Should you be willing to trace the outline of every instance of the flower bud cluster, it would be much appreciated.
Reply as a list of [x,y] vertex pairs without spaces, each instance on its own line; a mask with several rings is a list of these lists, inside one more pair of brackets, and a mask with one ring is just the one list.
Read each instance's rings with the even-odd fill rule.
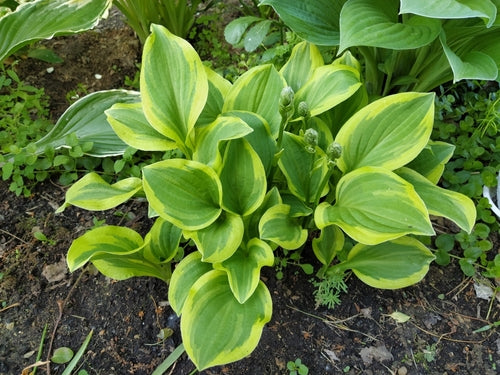
[[318,144],[318,138],[319,136],[317,131],[311,128],[309,128],[305,131],[304,136],[304,140],[306,144],[305,150],[310,153],[314,153],[316,152],[316,148]]
[[281,92],[279,102],[279,112],[283,119],[289,120],[293,116],[294,110],[294,92],[291,87],[287,86]]

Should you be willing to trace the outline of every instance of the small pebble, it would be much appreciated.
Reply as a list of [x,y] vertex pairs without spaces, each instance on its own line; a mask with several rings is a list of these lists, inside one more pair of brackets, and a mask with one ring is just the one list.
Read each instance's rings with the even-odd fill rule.
[[54,67],[50,67],[46,69],[47,73],[53,73],[54,71]]
[[98,80],[102,79],[102,75],[100,74],[95,74],[95,78]]
[[398,375],[407,375],[408,371],[406,367],[404,366],[403,366],[399,368],[397,372]]

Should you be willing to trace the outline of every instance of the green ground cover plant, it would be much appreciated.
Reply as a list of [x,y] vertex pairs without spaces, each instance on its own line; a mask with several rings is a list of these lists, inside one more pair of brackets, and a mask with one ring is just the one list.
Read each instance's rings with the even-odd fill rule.
[[[154,25],[144,47],[139,93],[126,92],[130,99],[110,105],[103,112],[115,133],[129,146],[146,151],[178,150],[178,156],[145,166],[140,177],[132,177],[110,184],[94,173],[87,174],[69,189],[60,213],[69,204],[93,210],[110,209],[136,196],[145,197],[155,223],[145,238],[128,227],[100,226],[74,241],[66,257],[72,272],[89,261],[105,275],[118,279],[140,276],[155,276],[169,283],[169,302],[181,319],[181,330],[184,348],[199,369],[235,361],[249,354],[258,343],[263,326],[271,318],[272,306],[269,290],[260,279],[261,267],[274,265],[274,253],[278,246],[291,252],[303,248],[308,238],[313,237],[312,250],[323,266],[318,275],[343,275],[350,269],[364,282],[377,288],[400,288],[417,282],[425,275],[435,255],[414,236],[435,234],[428,214],[448,217],[469,233],[476,219],[473,202],[464,195],[435,186],[445,166],[442,159],[429,157],[424,150],[434,150],[436,146],[430,139],[434,114],[434,94],[408,93],[393,95],[368,103],[366,90],[361,81],[358,63],[349,53],[326,65],[318,48],[304,41],[295,46],[290,58],[279,71],[269,63],[251,69],[232,84],[205,66],[191,46],[162,27]],[[69,109],[65,121],[71,124],[72,116],[85,117],[97,104],[83,98]],[[186,254],[172,272],[171,263],[180,249],[193,243],[198,250]],[[347,242],[352,248],[346,255],[337,258]],[[170,70],[163,69],[167,60]]]

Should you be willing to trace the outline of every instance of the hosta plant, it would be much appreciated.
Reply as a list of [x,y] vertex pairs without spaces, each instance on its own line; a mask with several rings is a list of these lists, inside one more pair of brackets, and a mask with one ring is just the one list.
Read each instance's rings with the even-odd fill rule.
[[[96,211],[110,209],[135,196],[145,196],[155,223],[144,237],[129,228],[106,226],[92,230],[74,241],[68,252],[67,260],[70,270],[74,271],[90,261],[105,275],[118,279],[148,275],[170,282],[168,297],[171,306],[181,318],[181,332],[185,350],[199,370],[248,356],[258,343],[264,325],[272,318],[272,294],[260,278],[261,268],[274,264],[274,251],[279,247],[291,251],[305,247],[311,248],[323,266],[321,273],[343,273],[350,269],[366,283],[378,288],[400,288],[416,283],[425,275],[434,256],[416,237],[434,235],[429,215],[445,216],[467,231],[472,229],[476,212],[471,201],[463,195],[437,187],[436,183],[452,150],[452,146],[429,140],[433,125],[434,95],[418,93],[397,94],[369,103],[360,78],[359,63],[348,54],[326,66],[317,47],[304,41],[295,47],[289,60],[279,72],[271,64],[254,67],[232,84],[205,67],[192,47],[160,26],[154,24],[143,50],[139,100],[115,104],[106,110],[107,120],[122,141],[137,149],[161,151],[177,149],[182,156],[153,163],[143,168],[141,178],[129,178],[109,185],[94,173],[87,174],[70,188],[60,211],[70,204]],[[170,263],[178,253],[179,245],[188,241],[196,247],[171,270]],[[357,243],[342,262],[336,256],[343,247],[346,236]],[[78,112],[93,111],[96,106],[82,106]],[[311,247],[305,243],[312,237]]]
[[280,0],[262,0],[259,4],[272,6],[284,22],[302,37],[310,42],[320,45],[337,47],[340,54],[347,49],[359,54],[364,60],[368,89],[371,94],[378,95],[411,90],[426,92],[450,80],[472,79],[497,80],[500,61],[500,22],[497,16],[500,2],[496,0],[417,0],[314,0],[303,2]]

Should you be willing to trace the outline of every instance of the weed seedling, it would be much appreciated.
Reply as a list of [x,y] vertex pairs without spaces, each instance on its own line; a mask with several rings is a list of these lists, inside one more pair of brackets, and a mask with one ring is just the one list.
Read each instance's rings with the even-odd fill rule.
[[289,375],[306,375],[310,372],[307,366],[303,364],[300,358],[296,359],[295,362],[291,361],[290,360],[287,364],[287,368],[289,372]]

